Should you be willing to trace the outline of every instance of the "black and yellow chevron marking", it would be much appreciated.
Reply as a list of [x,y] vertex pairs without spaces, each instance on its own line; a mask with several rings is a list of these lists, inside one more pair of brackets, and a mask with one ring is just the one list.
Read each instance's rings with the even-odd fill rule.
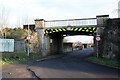
[[71,31],[78,31],[85,32],[96,33],[96,27],[85,27],[81,28],[71,28],[71,30],[67,30],[67,28],[63,28],[55,29],[44,29],[44,30],[46,34],[58,32]]

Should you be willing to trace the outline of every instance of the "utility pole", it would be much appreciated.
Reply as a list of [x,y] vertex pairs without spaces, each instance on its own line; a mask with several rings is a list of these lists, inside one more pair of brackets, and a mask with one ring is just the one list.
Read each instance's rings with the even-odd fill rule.
[[[28,41],[28,49],[27,54],[29,57],[29,38]],[[28,37],[30,37],[29,34],[29,23],[28,26]]]

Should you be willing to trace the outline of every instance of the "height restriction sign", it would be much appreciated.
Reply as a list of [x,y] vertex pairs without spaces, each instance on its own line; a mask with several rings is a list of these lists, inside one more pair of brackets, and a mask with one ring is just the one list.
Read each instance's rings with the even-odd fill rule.
[[28,40],[32,39],[31,38],[31,36],[29,35],[25,38]]
[[67,30],[70,31],[71,29],[70,25],[69,27],[68,25]]
[[97,35],[96,37],[96,41],[100,41],[101,39],[100,35]]

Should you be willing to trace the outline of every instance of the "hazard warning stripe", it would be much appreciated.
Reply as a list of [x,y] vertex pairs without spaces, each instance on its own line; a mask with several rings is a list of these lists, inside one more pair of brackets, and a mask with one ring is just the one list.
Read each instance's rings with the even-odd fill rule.
[[96,32],[96,27],[85,27],[81,28],[71,28],[71,30],[67,30],[67,28],[63,28],[55,29],[44,29],[44,30],[46,34],[58,32],[71,31],[78,31],[87,32],[96,33],[97,31]]

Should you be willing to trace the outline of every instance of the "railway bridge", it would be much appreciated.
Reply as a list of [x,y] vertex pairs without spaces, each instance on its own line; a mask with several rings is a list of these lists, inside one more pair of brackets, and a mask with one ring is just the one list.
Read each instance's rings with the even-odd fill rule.
[[[53,20],[47,21],[43,19],[36,19],[35,22],[35,27],[38,33],[39,46],[40,52],[44,56],[52,54],[58,53],[58,54],[63,52],[63,39],[65,36],[78,35],[87,35],[94,36],[94,48],[95,54],[94,54],[95,56],[97,51],[96,48],[96,43],[95,39],[96,35],[101,35],[103,34],[103,30],[106,26],[106,23],[109,18],[109,15],[99,15],[97,16],[95,17],[97,18],[91,18],[75,19],[59,20]],[[100,44],[102,41],[101,39]],[[102,39],[102,36],[101,37]]]

